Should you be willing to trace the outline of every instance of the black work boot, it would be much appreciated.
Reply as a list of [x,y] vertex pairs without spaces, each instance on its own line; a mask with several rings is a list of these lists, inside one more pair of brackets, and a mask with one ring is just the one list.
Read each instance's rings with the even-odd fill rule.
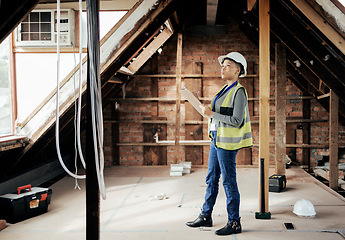
[[208,215],[208,216],[200,214],[197,219],[193,220],[195,221],[187,222],[186,224],[187,226],[192,227],[199,227],[203,226],[208,227],[212,227],[212,219],[211,215]]
[[240,225],[240,220],[236,221],[228,221],[228,223],[222,228],[216,231],[215,234],[220,235],[228,235],[240,233],[242,232],[241,223]]

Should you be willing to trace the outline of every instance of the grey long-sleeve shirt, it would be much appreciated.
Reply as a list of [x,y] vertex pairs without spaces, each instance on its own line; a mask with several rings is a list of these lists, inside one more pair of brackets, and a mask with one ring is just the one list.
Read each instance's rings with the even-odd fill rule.
[[212,117],[212,121],[215,125],[215,129],[217,129],[220,121],[231,125],[235,127],[240,127],[243,121],[245,108],[247,101],[244,89],[242,88],[237,91],[237,92],[234,99],[233,114],[231,116],[222,114],[220,114],[220,107],[225,98],[227,94],[224,94],[218,98],[215,104],[215,112],[214,112]]

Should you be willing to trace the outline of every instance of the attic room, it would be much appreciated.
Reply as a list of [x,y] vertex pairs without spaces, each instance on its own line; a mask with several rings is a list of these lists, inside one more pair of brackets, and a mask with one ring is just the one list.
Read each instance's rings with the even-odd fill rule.
[[[211,141],[209,137],[209,117],[202,115],[184,94],[187,88],[204,106],[210,106],[215,96],[225,83],[221,76],[222,64],[217,58],[237,51],[245,57],[246,75],[237,81],[245,88],[253,146],[239,149],[236,158],[237,183],[241,197],[240,214],[243,233],[231,235],[235,239],[291,239],[345,239],[345,227],[343,219],[345,211],[345,147],[344,140],[345,98],[345,2],[338,0],[243,0],[237,1],[215,0],[110,0],[90,1],[62,0],[58,2],[51,0],[0,1],[0,118],[0,239],[30,239],[37,237],[76,239],[130,239],[135,238],[158,239],[208,239],[217,237],[217,230],[226,224],[226,195],[221,185],[213,214],[213,226],[192,228],[185,225],[187,221],[197,218],[201,210],[207,187],[205,180],[208,171]],[[26,195],[36,188],[49,189],[51,197],[47,212],[13,222],[4,218],[1,197],[19,195],[20,189]],[[296,214],[297,202],[307,199],[316,213],[306,217]],[[277,193],[271,189],[272,176],[283,177],[283,187]],[[92,86],[93,77],[99,81]]]

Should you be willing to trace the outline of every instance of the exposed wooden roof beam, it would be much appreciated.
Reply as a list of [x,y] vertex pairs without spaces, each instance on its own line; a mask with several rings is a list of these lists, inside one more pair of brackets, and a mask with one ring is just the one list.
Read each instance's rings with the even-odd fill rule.
[[252,10],[257,0],[247,0],[247,10],[250,11]]
[[310,21],[328,38],[344,55],[345,53],[345,40],[337,31],[333,29],[331,25],[314,10],[305,0],[291,0],[291,1]]
[[[298,68],[296,65],[295,60],[300,59],[297,55],[288,48],[287,54],[288,60],[287,70],[291,74],[290,78],[294,83],[302,92],[310,94],[315,97],[328,93],[328,89],[320,89],[319,86],[320,78],[304,64],[301,64]],[[259,27],[258,24],[258,19],[257,12],[252,11],[245,14],[241,14],[241,18],[249,24],[242,24],[242,30],[257,44],[258,44],[257,37]],[[342,102],[340,102],[339,111],[343,122],[345,118],[345,104]],[[329,106],[327,99],[318,99],[318,101],[328,112]],[[272,33],[271,37],[273,43],[281,41],[281,36],[279,37]],[[270,10],[275,12],[275,7]],[[271,44],[271,50],[274,49]],[[301,50],[301,47],[297,48]],[[297,51],[297,52],[299,56],[299,51]],[[303,52],[306,50],[304,48]]]
[[218,4],[218,0],[207,0],[207,25],[215,25],[217,13]]
[[327,53],[323,46],[315,41],[311,41],[307,38],[305,33],[302,33],[302,29],[297,24],[293,24],[293,20],[285,16],[285,22],[279,19],[283,12],[276,8],[274,12],[272,8],[271,14],[272,18],[272,33],[276,35],[278,39],[285,43],[290,50],[294,52],[301,64],[305,65],[320,79],[328,86],[326,87],[337,89],[337,92],[345,92],[345,86],[342,80],[344,73],[343,69],[339,63],[333,59],[333,61],[326,61],[322,59]]
[[161,32],[160,32],[148,46],[142,51],[128,67],[129,70],[134,73],[138,71],[143,64],[163,45],[170,37],[173,33],[167,28],[166,28]]

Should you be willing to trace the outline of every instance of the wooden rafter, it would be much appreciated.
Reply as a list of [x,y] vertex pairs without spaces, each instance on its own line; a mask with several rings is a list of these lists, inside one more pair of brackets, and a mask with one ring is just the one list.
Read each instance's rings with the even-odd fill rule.
[[310,41],[310,36],[313,35],[307,22],[306,27],[298,24],[293,16],[285,11],[280,4],[275,3],[271,12],[272,20],[272,30],[279,38],[284,40],[290,47],[299,57],[300,61],[304,63],[309,68],[318,75],[327,86],[331,88],[339,85],[339,91],[343,88],[345,91],[345,84],[344,80],[345,74],[344,68],[336,58],[332,56],[322,43],[318,41]]
[[128,67],[129,70],[133,73],[137,72],[144,63],[161,47],[170,37],[173,33],[167,28],[164,28],[164,30],[158,34],[148,46],[138,55]]
[[252,10],[254,6],[257,1],[258,0],[247,0],[247,10],[250,11]]
[[215,25],[217,13],[218,4],[218,0],[207,0],[207,25]]
[[344,55],[345,53],[345,39],[323,18],[304,0],[291,0],[291,1],[310,21],[328,38]]

